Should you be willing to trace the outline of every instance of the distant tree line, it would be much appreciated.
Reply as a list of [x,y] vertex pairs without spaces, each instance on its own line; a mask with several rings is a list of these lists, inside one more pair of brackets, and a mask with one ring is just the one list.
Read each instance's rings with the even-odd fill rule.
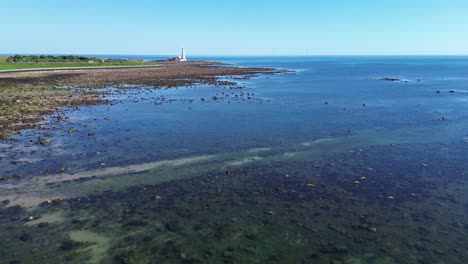
[[8,57],[6,61],[9,63],[122,63],[128,60],[125,59],[106,59],[93,57],[75,56],[70,55],[66,56],[41,55],[40,55],[17,55]]

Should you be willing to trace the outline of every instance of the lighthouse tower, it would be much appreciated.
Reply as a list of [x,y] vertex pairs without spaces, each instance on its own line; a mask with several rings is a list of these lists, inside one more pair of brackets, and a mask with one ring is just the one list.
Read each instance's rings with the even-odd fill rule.
[[178,61],[182,62],[186,62],[187,61],[185,51],[183,47],[182,50],[181,56],[178,57]]

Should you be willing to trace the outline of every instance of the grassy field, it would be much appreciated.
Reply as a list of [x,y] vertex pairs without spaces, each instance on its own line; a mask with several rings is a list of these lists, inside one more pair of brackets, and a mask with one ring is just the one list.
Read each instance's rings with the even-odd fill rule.
[[85,62],[50,62],[28,63],[11,63],[6,61],[7,57],[0,57],[0,71],[3,70],[29,69],[48,68],[73,67],[95,67],[118,66],[151,66],[156,65],[155,63],[138,60],[127,60],[119,62],[91,62],[93,63]]

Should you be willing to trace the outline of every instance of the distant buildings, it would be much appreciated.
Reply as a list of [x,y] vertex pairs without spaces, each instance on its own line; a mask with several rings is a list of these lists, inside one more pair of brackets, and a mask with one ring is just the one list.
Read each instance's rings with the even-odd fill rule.
[[182,50],[181,55],[173,58],[168,59],[168,61],[171,61],[184,62],[188,61],[186,57],[185,51],[182,47]]
[[177,61],[182,62],[186,62],[187,60],[185,53],[184,47],[183,49],[182,47],[182,52],[180,56],[177,57]]

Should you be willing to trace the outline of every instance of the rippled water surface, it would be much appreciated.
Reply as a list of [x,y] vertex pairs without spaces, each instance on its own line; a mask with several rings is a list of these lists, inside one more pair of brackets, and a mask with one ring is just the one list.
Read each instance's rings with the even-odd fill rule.
[[[242,66],[260,66],[287,69],[294,73],[260,76],[248,79],[237,76],[228,79],[239,83],[235,86],[198,86],[156,90],[148,88],[117,90],[111,87],[101,90],[113,102],[108,105],[66,109],[49,117],[41,129],[24,131],[14,136],[15,142],[3,142],[0,146],[0,175],[9,178],[0,184],[0,263],[401,263],[467,263],[468,256],[468,57],[232,57],[228,58],[202,58]],[[38,144],[37,136],[50,140],[45,146]],[[60,122],[56,118],[60,113],[66,116]],[[395,78],[400,80],[387,81],[382,78]]]

